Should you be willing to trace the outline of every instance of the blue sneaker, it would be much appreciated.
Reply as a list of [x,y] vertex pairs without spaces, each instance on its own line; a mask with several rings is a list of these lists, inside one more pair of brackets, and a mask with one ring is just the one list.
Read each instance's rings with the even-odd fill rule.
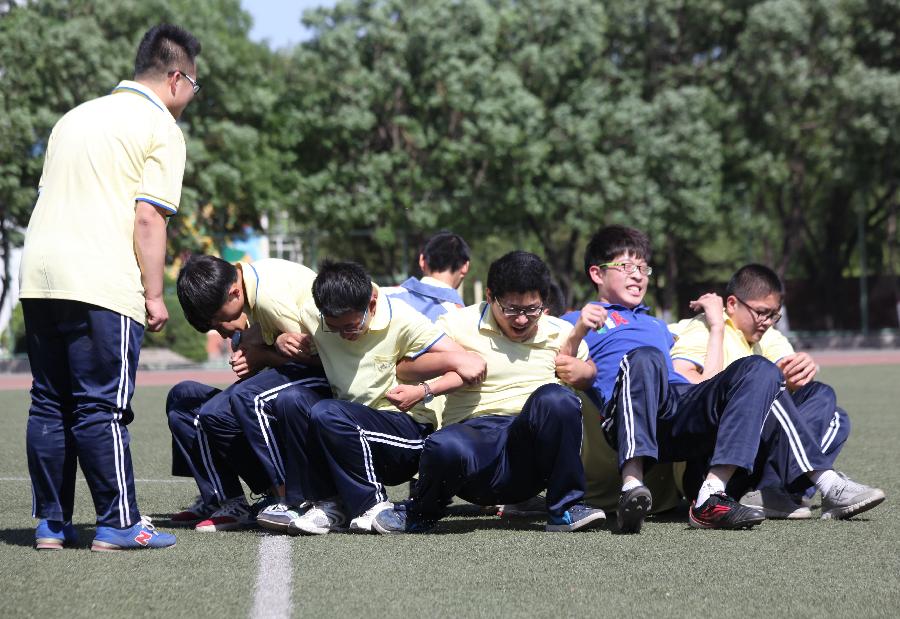
[[601,524],[605,519],[605,514],[602,509],[592,508],[583,504],[578,504],[571,507],[561,515],[557,515],[550,514],[544,529],[549,532],[570,532],[578,530],[594,524],[595,526]]
[[372,529],[381,534],[425,533],[433,529],[435,525],[435,521],[411,521],[408,516],[409,512],[405,510],[399,510],[395,508],[390,508],[383,510],[376,515],[372,522]]
[[65,546],[75,546],[78,542],[78,534],[70,520],[66,522],[41,519],[37,526],[35,532],[36,549],[41,550],[60,550]]
[[143,517],[141,521],[129,528],[121,529],[108,526],[98,526],[91,550],[102,552],[149,548],[162,548],[174,546],[177,538],[171,534],[158,532],[147,517]]

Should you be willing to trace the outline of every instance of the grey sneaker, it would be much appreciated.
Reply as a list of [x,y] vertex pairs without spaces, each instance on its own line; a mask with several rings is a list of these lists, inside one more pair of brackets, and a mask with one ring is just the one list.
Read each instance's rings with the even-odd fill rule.
[[292,522],[300,517],[311,505],[309,502],[297,507],[281,503],[277,503],[264,508],[257,516],[257,523],[262,527],[269,530],[280,532],[287,532]]
[[810,508],[801,504],[791,495],[781,488],[764,488],[748,492],[741,497],[740,502],[744,506],[761,508],[767,519],[809,519],[813,516]]
[[497,505],[497,517],[519,518],[538,517],[546,516],[547,512],[546,505],[546,498],[542,493],[535,496],[515,504]]
[[291,522],[288,532],[292,534],[298,533],[316,535],[326,534],[330,532],[342,532],[347,530],[347,518],[341,506],[336,501],[321,501],[315,503],[306,513]]
[[854,481],[841,472],[837,472],[839,480],[835,482],[827,494],[822,496],[822,519],[845,519],[874,508],[885,499],[885,494],[881,489],[869,487]]

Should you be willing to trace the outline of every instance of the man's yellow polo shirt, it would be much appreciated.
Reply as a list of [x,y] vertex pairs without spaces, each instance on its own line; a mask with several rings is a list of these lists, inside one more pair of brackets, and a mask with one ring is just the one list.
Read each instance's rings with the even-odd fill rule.
[[[441,315],[436,323],[444,332],[467,350],[483,357],[487,365],[486,380],[479,385],[465,386],[447,395],[443,415],[443,426],[470,418],[485,415],[519,415],[529,396],[543,384],[561,384],[556,375],[556,357],[573,327],[563,320],[547,315],[540,316],[536,336],[524,342],[514,342],[504,335],[497,324],[487,303],[483,302]],[[577,357],[585,362],[590,358],[587,345],[582,341],[579,347]]]
[[301,308],[312,299],[312,284],[316,276],[315,272],[303,265],[282,259],[264,259],[249,263],[241,262],[236,265],[242,270],[247,312],[251,324],[258,325],[266,343],[272,345],[279,334],[286,333],[305,332],[301,319]]
[[141,275],[134,249],[135,201],[145,201],[173,214],[178,210],[185,159],[185,141],[174,118],[159,98],[148,88],[136,82],[123,81],[109,95],[83,103],[66,114],[55,125],[48,142],[38,196],[26,235],[21,267],[21,298],[67,299],[93,304],[130,317],[144,324],[145,308]]
[[[767,330],[758,343],[751,346],[726,313],[723,340],[723,367],[726,367],[738,359],[753,355],[760,355],[774,362],[794,352],[794,349],[786,337],[774,328]],[[682,320],[668,327],[676,338],[675,345],[669,350],[673,360],[682,359],[689,361],[700,368],[704,367],[709,336],[709,328],[704,315]]]
[[[358,403],[377,409],[397,411],[384,395],[398,385],[395,365],[404,358],[415,358],[428,350],[445,334],[426,318],[402,302],[391,301],[388,295],[378,294],[375,311],[367,331],[354,341],[345,340],[337,333],[325,331],[325,323],[312,299],[302,308],[302,324],[312,336],[329,382],[336,398]],[[436,430],[437,418],[433,411],[429,411],[420,405],[407,412],[418,422],[431,424]]]

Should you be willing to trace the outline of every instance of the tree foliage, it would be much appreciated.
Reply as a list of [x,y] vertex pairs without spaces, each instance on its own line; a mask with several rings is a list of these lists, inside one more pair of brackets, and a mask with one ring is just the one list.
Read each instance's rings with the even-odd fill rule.
[[900,177],[900,0],[614,0],[551,0],[348,0],[304,15],[314,37],[291,51],[276,53],[248,40],[249,19],[236,0],[215,0],[201,4],[180,0],[44,1],[0,5],[0,225],[6,232],[26,223],[41,165],[42,146],[55,120],[71,106],[102,93],[128,74],[138,37],[152,24],[168,18],[193,30],[204,45],[199,71],[204,87],[181,121],[190,145],[182,211],[170,227],[173,250],[206,248],[212,236],[284,212],[297,232],[318,240],[322,252],[364,259],[377,274],[402,274],[418,241],[439,227],[457,229],[476,246],[535,249],[547,259],[571,303],[585,298],[579,257],[590,232],[605,223],[627,223],[648,230],[656,247],[656,301],[670,311],[684,305],[690,283],[723,279],[738,264],[754,259],[772,264],[785,277],[811,280],[824,326],[841,326],[832,305],[856,303],[854,298],[836,298],[835,278],[860,274],[858,224],[862,224],[868,274],[895,276],[900,258],[897,218]]

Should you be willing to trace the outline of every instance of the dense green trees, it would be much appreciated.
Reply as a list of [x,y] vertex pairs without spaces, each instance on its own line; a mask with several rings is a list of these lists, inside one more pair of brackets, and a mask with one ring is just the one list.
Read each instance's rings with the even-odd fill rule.
[[521,0],[347,0],[305,15],[315,37],[290,52],[275,53],[248,40],[249,19],[235,0],[196,3],[179,0],[119,0],[112,2],[44,0],[24,4],[0,3],[0,223],[5,234],[26,222],[40,169],[42,143],[56,118],[75,103],[102,93],[128,72],[137,37],[152,23],[167,18],[193,29],[205,45],[199,71],[205,88],[182,119],[190,148],[182,212],[170,228],[174,248],[201,249],[207,236],[259,221],[262,214],[285,213],[297,232],[318,240],[320,252],[364,258],[381,275],[402,274],[417,240],[436,228],[450,227],[492,251],[525,246],[545,255],[572,302],[585,298],[579,263],[586,237],[601,223],[630,223],[650,231],[657,250],[656,302],[669,310],[683,306],[690,283],[720,280],[741,261],[765,260],[787,277],[812,280],[810,300],[825,314],[820,326],[842,326],[837,308],[857,301],[834,282],[860,273],[860,228],[868,274],[895,275],[899,262],[897,221],[900,177],[900,0],[679,0],[555,1]]

